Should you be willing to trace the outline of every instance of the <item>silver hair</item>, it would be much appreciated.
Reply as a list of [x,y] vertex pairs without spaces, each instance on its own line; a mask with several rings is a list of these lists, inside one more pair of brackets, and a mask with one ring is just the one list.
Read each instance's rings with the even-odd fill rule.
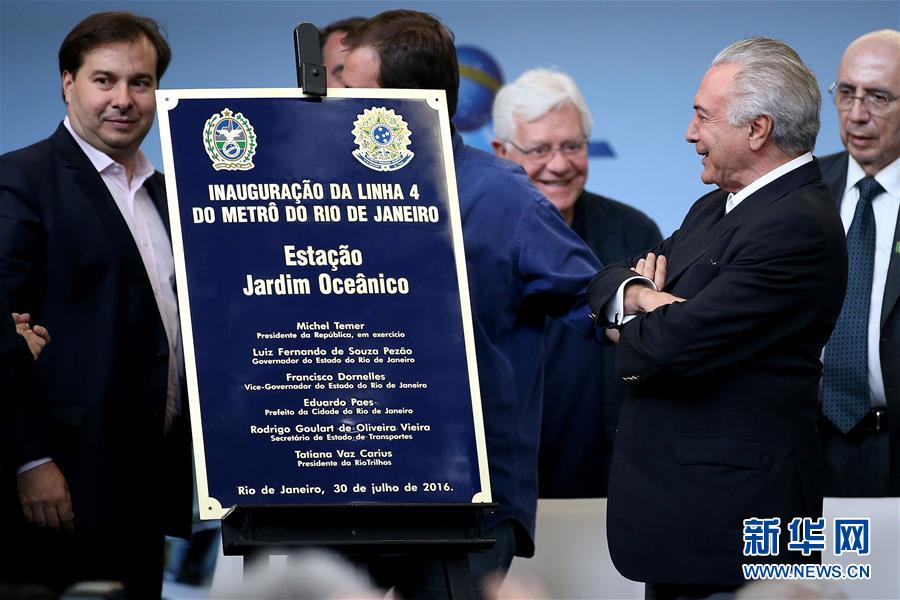
[[774,122],[772,140],[777,147],[789,154],[799,154],[813,151],[820,126],[819,116],[821,104],[821,96],[816,78],[793,49],[781,41],[764,37],[755,37],[736,42],[720,52],[712,62],[712,67],[724,64],[734,64],[738,66],[733,85],[733,94],[729,109],[729,120],[732,125],[744,125],[760,115],[769,115]]
[[516,130],[515,117],[526,123],[540,118],[550,111],[560,107],[567,103],[572,103],[581,115],[582,127],[585,137],[590,138],[593,122],[592,117],[582,94],[572,78],[565,73],[548,69],[529,69],[513,82],[502,87],[497,93],[494,101],[492,114],[495,137],[504,140],[510,140],[515,136]]

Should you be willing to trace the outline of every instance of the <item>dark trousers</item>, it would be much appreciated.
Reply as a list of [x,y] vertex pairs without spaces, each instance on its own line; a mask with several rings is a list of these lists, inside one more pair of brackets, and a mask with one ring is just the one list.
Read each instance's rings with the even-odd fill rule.
[[25,522],[15,496],[7,488],[1,503],[0,526],[6,551],[0,565],[0,584],[10,584],[14,586],[35,585],[60,593],[77,582],[102,580],[122,582],[128,599],[161,598],[164,552],[164,537],[161,531],[148,529],[137,517],[132,521],[124,520],[114,528],[98,530],[80,528],[76,514],[74,533],[40,528]]
[[[448,600],[450,596],[441,560],[426,558],[386,558],[366,561],[370,575],[377,586],[386,589],[393,587],[403,600]],[[507,520],[485,531],[484,538],[496,539],[497,543],[490,550],[468,554],[469,567],[477,598],[484,598],[482,586],[485,576],[492,573],[498,573],[504,577],[508,570],[516,550],[515,527],[513,521]]]
[[890,462],[890,440],[888,431],[861,431],[853,430],[845,435],[824,419],[820,422],[825,468],[825,495],[831,497],[880,497],[889,496]]

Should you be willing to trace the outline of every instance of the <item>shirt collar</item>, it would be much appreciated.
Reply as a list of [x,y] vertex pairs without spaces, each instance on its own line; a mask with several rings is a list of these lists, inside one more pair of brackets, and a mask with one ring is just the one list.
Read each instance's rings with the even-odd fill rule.
[[[885,167],[875,175],[875,179],[890,196],[897,200],[900,191],[900,156],[891,163]],[[855,159],[848,154],[848,164],[847,179],[844,192],[845,194],[857,184],[862,179],[866,177],[866,173]]]
[[808,152],[768,172],[738,192],[729,194],[726,203],[726,213],[732,210],[745,199],[758,190],[786,174],[814,160],[811,152]]
[[[114,165],[118,164],[109,156],[96,148],[82,138],[73,128],[67,115],[64,119],[63,123],[76,142],[88,158],[98,173],[104,173]],[[132,187],[139,187],[155,170],[152,164],[143,152],[138,148],[135,159],[135,169],[132,178]],[[124,173],[124,166],[121,171]]]

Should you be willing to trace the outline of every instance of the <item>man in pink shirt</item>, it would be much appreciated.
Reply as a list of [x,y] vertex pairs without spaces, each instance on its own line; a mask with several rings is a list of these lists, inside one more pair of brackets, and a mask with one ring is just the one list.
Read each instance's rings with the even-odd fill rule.
[[164,533],[187,535],[191,519],[191,472],[187,418],[182,406],[183,366],[163,179],[139,149],[155,115],[155,91],[172,54],[155,21],[124,12],[92,14],[74,27],[62,43],[59,60],[63,97],[67,107],[65,120],[47,140],[0,157],[0,305],[30,314],[54,333],[54,342],[34,365],[34,376],[14,406],[2,472],[2,529],[15,555],[0,566],[0,579],[7,582],[43,584],[59,592],[74,582],[103,579],[123,582],[128,597],[160,597]]

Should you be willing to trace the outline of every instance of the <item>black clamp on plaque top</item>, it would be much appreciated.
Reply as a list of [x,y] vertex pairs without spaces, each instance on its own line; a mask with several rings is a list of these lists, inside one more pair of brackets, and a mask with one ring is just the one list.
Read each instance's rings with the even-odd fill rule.
[[326,69],[323,63],[318,28],[310,22],[302,22],[295,27],[293,34],[297,74],[297,85],[308,95],[322,97],[327,96],[327,84]]

